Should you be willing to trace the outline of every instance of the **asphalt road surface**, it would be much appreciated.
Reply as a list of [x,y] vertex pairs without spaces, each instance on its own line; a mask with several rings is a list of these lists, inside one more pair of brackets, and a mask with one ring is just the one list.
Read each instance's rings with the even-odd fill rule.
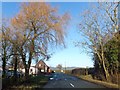
[[53,74],[52,78],[50,78],[49,82],[43,87],[46,88],[104,88],[106,87],[102,86],[92,83],[79,79],[79,78],[68,75],[61,73],[56,73],[54,74]]

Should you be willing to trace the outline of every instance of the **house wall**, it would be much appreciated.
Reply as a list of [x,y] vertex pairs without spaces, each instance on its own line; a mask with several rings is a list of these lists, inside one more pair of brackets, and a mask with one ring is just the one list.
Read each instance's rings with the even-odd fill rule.
[[25,72],[25,69],[21,69],[21,71],[24,75]]
[[38,69],[34,67],[30,67],[29,72],[30,76],[32,74],[38,74]]
[[[38,74],[38,71],[40,71],[36,68],[31,66],[29,70],[29,75],[34,74]],[[25,69],[21,69],[22,73],[25,73]]]
[[39,61],[36,65],[37,68],[39,68],[40,72],[48,72],[48,67],[43,61]]

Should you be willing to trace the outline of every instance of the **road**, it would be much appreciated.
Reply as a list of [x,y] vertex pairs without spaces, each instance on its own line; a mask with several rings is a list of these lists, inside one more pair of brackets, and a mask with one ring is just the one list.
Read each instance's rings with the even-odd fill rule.
[[50,77],[50,81],[43,87],[46,88],[105,88],[105,87],[92,83],[79,79],[79,78],[68,75],[61,73],[55,73],[51,79]]

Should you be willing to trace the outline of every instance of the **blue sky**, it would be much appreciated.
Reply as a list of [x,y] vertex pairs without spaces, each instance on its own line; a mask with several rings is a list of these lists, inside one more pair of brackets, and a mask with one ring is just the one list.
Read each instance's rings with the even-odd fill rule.
[[[80,21],[81,20],[80,15],[84,10],[89,8],[89,3],[75,2],[76,3],[62,2],[55,2],[53,3],[49,3],[54,7],[58,6],[58,10],[59,14],[62,14],[66,12],[69,12],[71,16],[70,24],[68,25],[67,32],[67,36],[65,40],[66,46],[68,47],[64,48],[58,48],[52,49],[50,50],[54,50],[50,52],[54,52],[54,53],[48,62],[47,60],[46,63],[50,66],[54,66],[54,67],[58,65],[56,64],[62,64],[64,68],[66,62],[66,66],[72,67],[70,66],[83,67],[87,67],[85,66],[92,67],[93,65],[93,64],[92,60],[90,56],[83,52],[82,48],[78,47],[75,47],[74,42],[79,40],[82,41],[83,39],[84,38],[77,33],[78,32],[78,28],[77,24],[78,25]],[[10,18],[16,15],[19,10],[20,6],[20,3],[13,3],[7,2],[9,3],[2,3],[2,17]]]

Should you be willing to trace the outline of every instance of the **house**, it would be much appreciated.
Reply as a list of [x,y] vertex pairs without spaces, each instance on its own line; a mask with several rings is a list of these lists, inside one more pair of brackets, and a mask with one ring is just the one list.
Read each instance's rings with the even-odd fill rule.
[[46,63],[42,60],[41,60],[35,65],[36,69],[37,67],[40,73],[43,73],[41,72],[47,73],[51,72],[50,67],[46,65]]
[[[41,73],[47,73],[51,72],[50,67],[46,65],[46,63],[42,60],[40,60],[40,62],[39,60],[35,66],[30,66],[29,73],[29,75],[35,75]],[[22,71],[22,73],[25,73],[25,68],[23,67],[18,69],[20,70],[18,71]]]

